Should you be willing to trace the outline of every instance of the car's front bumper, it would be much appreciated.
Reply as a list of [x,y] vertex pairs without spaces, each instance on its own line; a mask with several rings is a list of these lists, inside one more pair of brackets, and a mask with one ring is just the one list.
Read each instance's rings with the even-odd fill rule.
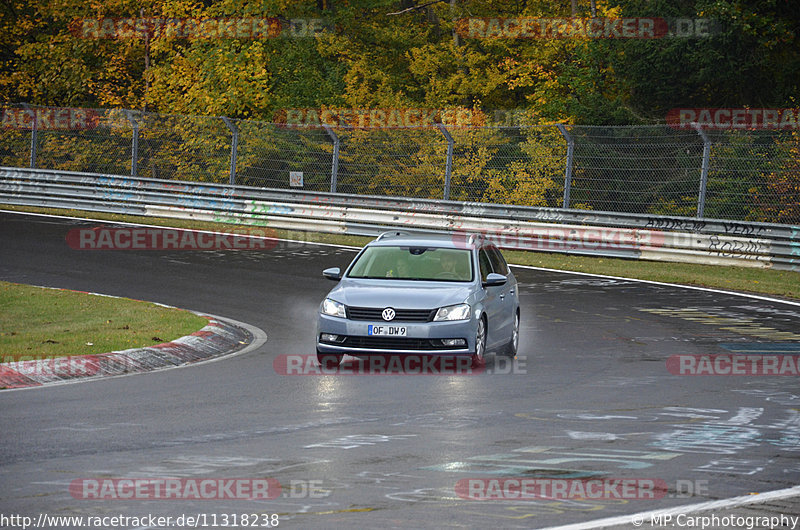
[[[346,353],[354,355],[375,353],[380,354],[457,355],[470,355],[474,350],[477,325],[474,320],[417,323],[368,321],[357,321],[320,314],[318,321],[316,339],[318,351],[325,353]],[[369,337],[368,332],[369,324],[378,325],[405,326],[408,334],[404,337],[387,338],[381,337]],[[465,346],[426,346],[426,342],[435,342],[442,339],[464,339]],[[349,338],[343,344],[324,342],[320,340],[321,334],[331,334]],[[409,346],[404,348],[404,342]]]

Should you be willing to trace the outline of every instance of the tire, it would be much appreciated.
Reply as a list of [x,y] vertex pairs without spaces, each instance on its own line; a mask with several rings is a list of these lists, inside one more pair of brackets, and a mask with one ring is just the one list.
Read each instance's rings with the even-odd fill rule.
[[326,369],[333,369],[339,366],[343,358],[343,354],[328,353],[324,353],[317,350],[317,361],[320,366]]
[[518,352],[519,341],[519,337],[520,315],[518,310],[515,314],[514,325],[512,332],[512,336],[510,340],[506,345],[504,349],[504,352],[508,357],[515,358]]
[[475,351],[472,355],[472,366],[476,368],[484,366],[486,361],[486,347],[487,333],[486,318],[481,317],[478,324],[478,328],[476,332]]

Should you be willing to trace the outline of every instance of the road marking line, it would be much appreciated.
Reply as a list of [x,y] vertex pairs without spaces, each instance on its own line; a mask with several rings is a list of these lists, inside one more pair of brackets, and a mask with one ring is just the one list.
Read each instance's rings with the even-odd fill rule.
[[535,270],[577,275],[597,277],[610,279],[630,281],[655,285],[681,288],[742,297],[791,305],[800,307],[800,302],[779,299],[766,296],[724,290],[712,288],[686,285],[623,277],[573,271],[569,271],[540,267],[524,265],[508,264],[512,267]]
[[789,488],[762,493],[694,504],[659,510],[655,510],[628,515],[613,517],[580,523],[553,527],[547,527],[542,530],[579,530],[601,528],[629,524],[633,524],[634,519],[638,521],[651,521],[653,516],[686,514],[712,510],[730,508],[753,504],[759,504],[793,497],[800,496],[800,485]]

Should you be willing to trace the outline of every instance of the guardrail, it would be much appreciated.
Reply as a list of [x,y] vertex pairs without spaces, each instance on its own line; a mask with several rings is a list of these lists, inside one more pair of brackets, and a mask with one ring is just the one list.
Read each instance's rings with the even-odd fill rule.
[[388,228],[401,227],[425,231],[459,231],[484,232],[502,248],[718,265],[734,265],[800,271],[800,226],[590,211],[402,198],[392,198],[283,190],[94,174],[17,168],[0,168],[0,203],[198,220],[299,230],[373,236]]

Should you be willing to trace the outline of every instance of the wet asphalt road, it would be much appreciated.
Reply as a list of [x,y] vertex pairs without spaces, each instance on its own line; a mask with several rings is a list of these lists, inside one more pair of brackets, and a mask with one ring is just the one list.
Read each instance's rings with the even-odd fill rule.
[[[313,528],[499,527],[539,528],[784,488],[800,483],[800,385],[797,377],[697,377],[671,375],[665,363],[671,355],[729,353],[744,348],[793,350],[800,342],[800,306],[642,283],[517,268],[522,316],[520,355],[515,365],[495,363],[493,373],[468,376],[287,376],[276,373],[272,361],[281,354],[313,354],[316,307],[333,284],[320,276],[323,268],[348,264],[354,252],[332,247],[283,243],[268,251],[74,251],[64,241],[69,228],[96,226],[94,222],[4,214],[0,214],[0,280],[91,291],[153,301],[236,319],[264,329],[269,341],[257,351],[211,364],[95,382],[0,393],[0,514],[113,516],[205,514],[207,523],[226,514],[280,514],[280,527]],[[70,495],[69,484],[82,478],[275,478],[285,487],[274,500],[84,500]],[[640,478],[666,485],[670,490],[660,499],[471,500],[459,497],[455,485],[462,479],[518,478]]]

